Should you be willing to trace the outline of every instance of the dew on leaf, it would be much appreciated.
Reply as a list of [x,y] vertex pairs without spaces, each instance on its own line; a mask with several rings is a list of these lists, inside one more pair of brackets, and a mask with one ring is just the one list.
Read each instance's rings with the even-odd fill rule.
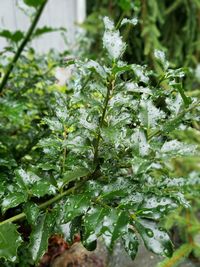
[[153,231],[150,229],[146,229],[146,231],[145,229],[146,233],[149,237],[153,237],[154,235]]

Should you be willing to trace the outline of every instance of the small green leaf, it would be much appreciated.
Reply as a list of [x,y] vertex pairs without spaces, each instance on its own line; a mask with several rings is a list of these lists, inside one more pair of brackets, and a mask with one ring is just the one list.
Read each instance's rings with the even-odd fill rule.
[[47,249],[48,245],[48,240],[52,232],[52,229],[54,225],[55,221],[55,219],[53,215],[51,214],[43,214],[39,219],[37,223],[33,228],[33,230],[30,237],[30,245],[29,249],[31,254],[31,256],[34,262],[38,263],[38,262],[43,255]]
[[165,118],[165,113],[161,110],[160,110],[155,106],[151,100],[147,99],[142,99],[140,103],[140,112],[139,117],[141,121],[145,127],[149,128],[151,127],[152,129],[155,128],[158,123],[158,121]]
[[129,219],[128,214],[124,211],[118,211],[114,209],[110,211],[110,213],[106,216],[104,218],[102,230],[102,235],[104,240],[107,247],[112,250],[116,240],[126,234],[128,230]]
[[22,242],[22,241],[21,237],[17,231],[17,227],[13,224],[9,223],[4,224],[0,225],[0,258],[4,258],[9,261],[15,262],[17,259],[17,250],[20,245]]
[[97,73],[104,79],[108,78],[107,77],[107,75],[105,69],[100,64],[93,60],[91,60],[86,63],[86,64],[84,63],[88,69],[93,70]]
[[18,43],[20,41],[24,38],[24,36],[23,32],[19,31],[20,30],[13,32],[6,30],[4,30],[0,32],[0,37],[3,37],[10,41],[15,42],[13,43]]
[[62,205],[60,214],[62,223],[66,223],[70,221],[76,217],[81,215],[85,213],[90,205],[90,200],[89,196],[85,195],[73,195],[75,196],[70,196],[63,205]]
[[84,236],[83,234],[84,241],[84,245],[86,245],[86,246],[96,240],[98,236],[99,236],[103,225],[102,224],[105,216],[108,215],[109,211],[109,209],[108,208],[100,207],[96,206],[98,207],[92,207],[86,214],[83,218],[84,222]]
[[121,21],[121,25],[125,25],[125,24],[129,23],[135,26],[136,25],[138,24],[138,19],[136,18],[129,19],[125,18]]
[[45,0],[22,0],[24,1],[26,5],[31,6],[36,8],[41,5],[44,1],[47,1]]
[[85,168],[80,166],[75,168],[71,171],[67,171],[63,174],[63,178],[58,181],[59,182],[63,184],[63,185],[67,184],[72,181],[76,180],[82,177],[86,176],[90,174],[90,171],[89,170]]
[[17,182],[19,186],[22,190],[27,190],[28,192],[28,187],[32,184],[40,180],[40,178],[36,175],[33,173],[24,171],[21,167],[20,169],[19,169],[15,171],[16,177]]
[[119,31],[115,29],[114,24],[108,17],[104,17],[105,33],[104,31],[103,40],[103,44],[106,49],[107,50],[110,57],[110,58],[115,60],[120,58],[123,54],[125,50],[126,46],[126,44],[122,41],[122,37],[120,35]]
[[26,219],[27,217],[28,222],[30,225],[34,225],[37,224],[37,220],[39,216],[40,212],[40,210],[38,206],[34,203],[30,203],[30,202],[26,204],[24,208],[24,212],[26,215]]
[[137,253],[138,249],[138,245],[139,245],[137,236],[136,236],[135,232],[131,229],[129,229],[126,234],[122,237],[124,245],[124,247],[127,252],[132,259],[133,261]]
[[158,220],[159,219],[165,215],[171,210],[177,208],[178,205],[177,204],[174,200],[168,197],[152,196],[147,196],[144,200],[142,204],[137,208],[143,211],[140,213],[140,217],[141,217]]
[[3,213],[10,208],[13,208],[17,206],[22,203],[26,202],[28,198],[28,194],[24,191],[22,192],[17,192],[11,193],[9,192],[4,198],[1,204],[1,208]]
[[42,197],[42,196],[55,194],[56,190],[56,187],[52,185],[49,181],[43,180],[45,181],[40,180],[42,181],[37,181],[31,188],[30,190],[33,195],[37,197]]
[[54,28],[46,26],[45,26],[41,28],[37,28],[34,33],[32,37],[32,39],[35,38],[37,38],[44,34],[58,31],[64,31],[65,29],[61,27],[59,28]]

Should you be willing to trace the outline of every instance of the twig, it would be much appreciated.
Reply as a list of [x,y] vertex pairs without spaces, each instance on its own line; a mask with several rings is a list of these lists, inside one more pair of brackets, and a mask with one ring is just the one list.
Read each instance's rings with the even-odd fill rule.
[[2,92],[4,89],[6,85],[10,75],[13,69],[21,54],[28,42],[29,41],[32,34],[37,24],[45,6],[48,1],[49,0],[44,0],[44,1],[41,5],[36,13],[35,17],[27,32],[25,37],[19,47],[16,53],[8,67],[8,68],[4,76],[0,85],[0,94],[2,94]]
[[114,78],[111,77],[110,81],[108,82],[106,98],[105,98],[103,110],[102,115],[100,119],[99,128],[97,137],[94,151],[94,162],[97,166],[98,164],[98,157],[99,149],[99,145],[101,134],[101,129],[103,125],[104,122],[107,109],[109,100],[110,99],[110,95],[114,88],[114,82],[115,82]]
[[[64,196],[68,195],[73,192],[74,192],[75,188],[76,189],[82,185],[82,183],[81,183],[76,186],[74,186],[67,190],[59,194],[58,194],[54,197],[41,204],[38,206],[40,209],[44,209],[63,198]],[[25,219],[26,215],[23,211],[22,213],[16,215],[1,222],[0,221],[0,226],[4,224],[9,223],[15,222],[21,219]]]

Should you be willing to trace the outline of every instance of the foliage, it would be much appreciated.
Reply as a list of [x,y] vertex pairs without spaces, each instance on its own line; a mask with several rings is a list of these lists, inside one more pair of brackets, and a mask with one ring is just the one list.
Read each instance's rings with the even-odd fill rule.
[[[107,0],[95,1],[87,0],[88,11],[88,16],[86,21],[83,26],[87,32],[87,36],[92,39],[91,48],[90,50],[95,58],[96,53],[105,55],[101,48],[100,42],[103,31],[102,17],[107,16],[112,17],[116,24],[124,18],[138,18],[138,25],[127,24],[122,27],[121,31],[123,38],[127,44],[127,49],[124,55],[124,59],[130,63],[136,63],[141,64],[141,62],[151,65],[160,75],[162,71],[154,58],[153,53],[156,48],[165,52],[173,67],[183,67],[195,68],[200,61],[200,33],[199,29],[200,25],[199,15],[200,9],[200,0],[181,0],[171,1],[165,0],[161,1],[157,0],[124,0],[120,1],[116,0]],[[198,88],[199,84],[194,83],[194,72],[193,69],[184,82],[187,90],[191,88]]]
[[[161,223],[163,218],[171,211],[179,207],[189,207],[189,203],[184,196],[192,189],[198,197],[199,177],[197,173],[190,175],[185,172],[183,176],[178,176],[173,166],[172,159],[183,160],[199,154],[199,147],[181,140],[175,134],[177,130],[187,131],[192,122],[198,124],[199,114],[199,101],[194,97],[186,96],[182,86],[184,69],[171,69],[163,52],[155,50],[154,59],[162,70],[162,76],[143,65],[129,63],[122,60],[126,47],[118,28],[123,27],[124,23],[135,24],[135,20],[125,20],[116,27],[109,17],[104,18],[105,30],[103,37],[103,44],[107,57],[100,63],[93,60],[77,60],[66,62],[66,68],[73,68],[73,74],[66,88],[56,86],[52,70],[59,62],[60,57],[52,59],[53,55],[45,59],[36,56],[32,50],[22,56],[17,63],[1,98],[0,116],[1,180],[0,192],[2,220],[0,224],[1,236],[6,237],[0,240],[2,266],[19,264],[27,266],[23,256],[28,254],[29,264],[37,264],[47,249],[48,239],[54,232],[68,237],[68,241],[72,241],[75,234],[79,233],[84,246],[89,250],[95,249],[98,237],[102,236],[108,249],[112,250],[116,241],[121,239],[128,254],[134,259],[141,239],[149,250],[168,257],[172,256],[173,248],[168,233]],[[1,72],[8,63],[8,57],[3,57],[1,63]],[[12,247],[5,247],[7,232]]]
[[[124,40],[127,42],[127,49],[122,58],[131,63],[139,63],[144,62],[151,66],[159,76],[163,74],[162,70],[154,56],[155,49],[165,51],[165,53],[170,60],[169,64],[172,68],[184,66],[188,68],[189,71],[183,80],[183,84],[188,96],[193,96],[200,97],[199,84],[200,71],[199,42],[200,38],[199,31],[199,16],[200,2],[195,0],[189,1],[181,0],[183,1],[159,1],[155,0],[149,1],[144,0],[126,1],[105,0],[103,1],[92,1],[88,0],[88,16],[86,21],[83,26],[87,32],[87,36],[92,37],[93,40],[90,51],[94,53],[94,58],[97,51],[104,57],[104,51],[102,51],[99,40],[103,34],[103,26],[101,22],[102,16],[110,16],[117,24],[124,18],[134,18],[138,20],[137,25],[124,25],[120,30]],[[196,230],[191,234],[187,226],[187,212],[192,213],[195,223],[199,222],[199,207],[198,197],[192,188],[185,196],[191,203],[191,207],[188,212],[184,209],[179,209],[170,216],[171,223],[167,226],[174,238],[176,248],[180,247],[182,243],[186,243],[186,247],[191,248],[187,235],[196,240],[199,232],[199,227],[195,227]],[[199,161],[198,157],[188,157],[185,159],[173,159],[169,165],[177,176],[184,176],[191,172],[198,176],[199,170]],[[182,141],[199,145],[200,144],[199,133],[199,123],[192,121],[188,129],[173,131],[173,134],[170,133],[171,138],[177,138]],[[191,258],[197,255],[194,251],[199,249],[192,247],[189,257]],[[168,84],[161,83],[166,89]],[[179,107],[178,100],[174,106]],[[178,212],[180,220],[176,220]],[[180,230],[174,232],[174,228]],[[175,241],[178,239],[182,240],[179,242]],[[99,22],[94,24],[94,20]]]

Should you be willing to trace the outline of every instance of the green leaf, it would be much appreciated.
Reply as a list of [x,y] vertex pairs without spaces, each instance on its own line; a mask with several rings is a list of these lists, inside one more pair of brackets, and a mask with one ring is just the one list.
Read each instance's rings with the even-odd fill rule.
[[95,241],[100,234],[102,227],[103,221],[105,216],[108,215],[110,210],[107,208],[95,206],[96,207],[93,207],[85,214],[83,218],[84,222],[84,233],[83,235],[84,241],[83,245],[87,247],[87,245]]
[[66,223],[70,221],[76,217],[82,215],[87,212],[89,205],[90,207],[90,200],[89,196],[85,195],[73,195],[75,196],[70,196],[62,206],[61,208],[60,215],[61,219],[60,217],[62,223]]
[[140,221],[135,221],[135,226],[142,238],[146,247],[151,251],[157,254],[164,255],[170,258],[173,252],[172,244],[169,237],[167,233],[164,229],[158,227],[158,224],[150,220],[138,220]]
[[58,182],[62,183],[64,185],[68,184],[70,182],[78,179],[82,177],[86,176],[90,174],[90,172],[87,168],[83,167],[80,166],[75,168],[71,171],[67,171],[63,174],[63,178],[58,180]]
[[119,31],[115,29],[114,24],[108,17],[104,17],[105,33],[104,31],[103,40],[103,44],[106,49],[107,50],[110,57],[110,58],[115,60],[120,58],[123,54],[125,50],[126,46],[126,44],[122,41],[122,37],[120,35]]
[[141,217],[158,220],[159,219],[168,213],[169,211],[178,207],[178,204],[172,199],[168,197],[154,196],[146,196],[146,197],[143,202],[138,208],[141,212],[139,216]]
[[136,18],[129,19],[125,18],[121,21],[121,26],[127,24],[128,23],[134,25],[134,26],[137,25],[138,21],[138,19]]
[[33,195],[37,197],[42,197],[46,195],[50,195],[55,194],[56,190],[56,187],[52,185],[49,181],[43,180],[44,181],[40,180],[42,181],[37,181],[31,188],[30,190]]
[[133,261],[137,253],[139,244],[138,239],[135,233],[132,229],[129,229],[126,234],[122,237],[124,245],[124,247],[126,251],[132,259]]
[[0,224],[0,258],[4,258],[9,261],[15,262],[17,259],[17,251],[19,246],[21,245],[22,241],[21,237],[17,231],[17,227],[14,224],[8,223],[4,224]]
[[43,255],[47,249],[48,247],[48,240],[52,232],[53,227],[55,222],[55,219],[53,215],[51,214],[42,214],[44,215],[40,216],[38,220],[36,225],[33,228],[33,230],[30,237],[30,244],[29,248],[31,255],[33,261],[37,263]]
[[91,70],[93,70],[97,73],[104,79],[108,78],[107,77],[107,74],[104,68],[100,64],[93,60],[91,60],[86,63],[86,64],[84,63],[87,68]]
[[24,36],[23,32],[19,31],[20,30],[13,32],[6,30],[4,30],[0,32],[0,37],[6,38],[6,39],[15,43],[17,43],[23,39],[24,37]]
[[165,118],[165,116],[164,112],[155,107],[155,106],[151,100],[147,99],[142,99],[140,103],[140,112],[139,117],[144,126],[148,128],[155,128],[158,123],[158,121]]
[[26,202],[28,198],[28,194],[24,191],[22,192],[15,192],[11,193],[9,192],[4,198],[1,204],[1,208],[3,213],[10,208],[13,208],[17,206],[22,203]]
[[16,177],[17,182],[20,188],[24,190],[27,190],[28,192],[28,187],[34,183],[40,180],[40,178],[36,175],[33,173],[24,171],[21,167],[20,169],[19,169],[15,171]]
[[129,194],[129,191],[132,187],[132,185],[128,179],[125,180],[125,179],[121,177],[117,179],[117,180],[110,183],[102,187],[102,191],[99,197],[99,198],[104,199],[111,199],[121,196],[119,197],[124,197]]
[[173,140],[165,142],[161,148],[161,154],[160,156],[164,157],[168,158],[166,157],[172,158],[170,157],[185,156],[190,156],[195,154],[197,147],[196,145],[189,144],[185,144],[177,140]]
[[110,213],[106,216],[104,217],[102,231],[102,235],[104,240],[107,247],[112,250],[116,240],[126,234],[128,230],[129,218],[127,212],[123,211],[118,211],[114,209],[110,211]]
[[22,0],[24,1],[26,5],[31,6],[36,8],[41,5],[44,1],[47,1],[45,0]]
[[58,31],[64,31],[65,29],[61,27],[59,28],[54,28],[46,26],[39,28],[37,28],[32,36],[32,40],[33,38],[37,38],[44,34]]
[[137,155],[143,156],[148,155],[149,151],[149,147],[150,148],[145,135],[144,131],[141,130],[137,128],[132,136],[132,139],[134,151],[135,153],[136,151]]
[[40,210],[38,206],[34,203],[29,203],[31,202],[27,203],[26,204],[24,208],[24,212],[26,215],[26,219],[27,217],[28,222],[30,225],[34,225],[37,224],[37,220],[39,216],[40,212]]

